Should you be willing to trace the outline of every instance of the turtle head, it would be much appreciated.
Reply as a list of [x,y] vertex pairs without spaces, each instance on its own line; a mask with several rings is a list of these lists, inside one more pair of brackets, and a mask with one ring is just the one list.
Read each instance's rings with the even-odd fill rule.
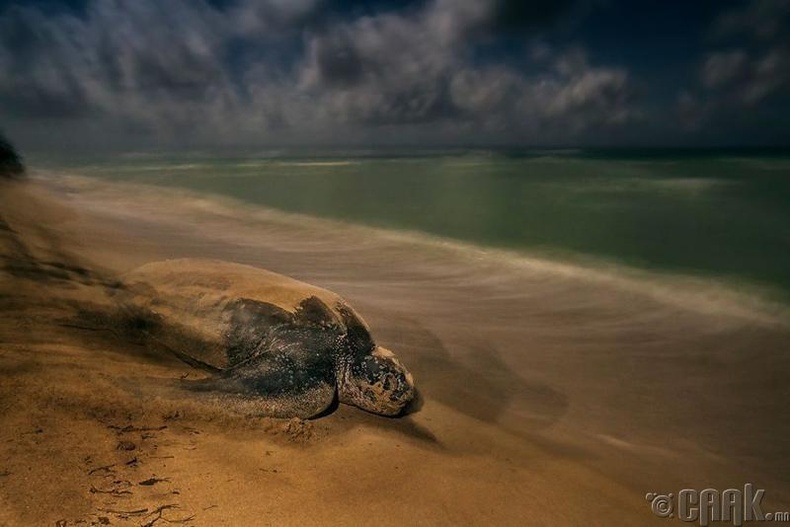
[[339,387],[339,398],[341,402],[353,405],[373,413],[388,416],[398,416],[415,396],[415,389],[412,375],[408,371],[392,352],[380,346],[376,346],[371,353],[356,356],[348,366],[346,373],[343,377],[344,381]]

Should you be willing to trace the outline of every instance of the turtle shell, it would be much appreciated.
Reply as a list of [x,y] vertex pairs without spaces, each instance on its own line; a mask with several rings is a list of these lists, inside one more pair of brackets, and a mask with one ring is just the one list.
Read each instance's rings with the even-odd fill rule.
[[361,352],[371,351],[374,346],[366,323],[343,299],[334,293],[279,274],[250,266],[214,260],[194,259],[177,259],[147,264],[128,273],[124,280],[130,293],[126,303],[128,309],[137,314],[139,328],[149,337],[166,346],[183,358],[216,370],[228,370],[245,363],[258,353],[267,353],[266,342],[274,338],[297,340],[310,339],[309,347],[316,353],[331,353],[343,339],[346,345]]

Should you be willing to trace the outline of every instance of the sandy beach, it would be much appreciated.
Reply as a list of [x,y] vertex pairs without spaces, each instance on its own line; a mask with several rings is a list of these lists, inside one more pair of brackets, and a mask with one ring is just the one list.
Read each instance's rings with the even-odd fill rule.
[[[195,525],[670,525],[679,521],[655,517],[644,495],[690,488],[741,488],[748,482],[766,490],[763,511],[790,511],[790,420],[786,419],[790,400],[790,318],[785,307],[711,282],[549,262],[422,237],[285,214],[175,190],[51,175],[29,182],[0,182],[0,525]],[[402,418],[382,418],[342,404],[329,415],[309,421],[260,418],[198,400],[178,385],[196,371],[170,355],[140,345],[95,322],[95,313],[110,312],[124,273],[147,262],[180,257],[216,258],[269,269],[331,290],[345,297],[367,320],[377,341],[396,352],[413,373],[422,398],[418,410]]]

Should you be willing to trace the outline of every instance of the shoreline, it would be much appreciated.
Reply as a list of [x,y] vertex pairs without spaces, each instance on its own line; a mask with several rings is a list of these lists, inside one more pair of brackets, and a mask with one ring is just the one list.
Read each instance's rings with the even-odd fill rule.
[[[357,523],[374,515],[383,524],[519,523],[568,525],[655,524],[644,492],[667,492],[689,486],[737,487],[755,479],[767,489],[765,510],[790,509],[790,489],[783,480],[788,464],[787,425],[778,419],[790,398],[782,382],[790,368],[784,354],[790,333],[780,312],[780,323],[664,302],[643,292],[530,269],[514,273],[497,272],[493,260],[456,261],[444,251],[414,251],[413,240],[364,238],[354,227],[328,223],[328,231],[298,223],[289,229],[266,216],[223,215],[205,205],[175,200],[179,191],[126,195],[118,187],[97,195],[72,187],[66,199],[43,196],[37,183],[16,197],[2,187],[3,213],[13,230],[37,235],[24,238],[40,261],[78,260],[78,268],[115,275],[152,260],[185,256],[218,257],[271,269],[340,293],[370,322],[375,338],[397,352],[414,372],[424,400],[421,410],[403,419],[382,419],[343,405],[327,417],[302,423],[229,414],[178,393],[175,380],[191,371],[186,365],[91,330],[53,324],[53,320],[72,322],[75,306],[106,301],[76,271],[45,279],[3,273],[0,363],[3,393],[0,481],[0,523],[11,525],[110,520],[113,525],[142,525],[158,512],[173,521],[194,516],[186,525]],[[33,217],[24,209],[32,198],[43,204]],[[134,444],[134,450],[119,448],[125,440]],[[146,508],[145,514],[117,514]]]
[[[510,272],[541,273],[547,277],[572,278],[621,291],[629,291],[651,297],[657,301],[692,310],[718,312],[771,324],[790,325],[790,304],[780,300],[785,297],[778,287],[746,280],[634,267],[612,260],[577,254],[563,258],[554,258],[538,253],[476,244],[419,231],[380,228],[339,220],[283,211],[217,194],[210,194],[184,188],[121,181],[113,182],[80,175],[68,175],[65,183],[57,182],[53,173],[38,179],[45,186],[55,185],[61,192],[70,193],[76,188],[76,205],[110,217],[139,221],[141,212],[159,222],[180,224],[203,216],[221,220],[235,220],[247,229],[252,225],[274,228],[280,227],[296,234],[321,232],[329,236],[338,229],[358,242],[385,245],[399,244],[410,247],[416,252],[433,254],[440,258],[458,260],[464,264],[492,269],[498,267]],[[135,213],[126,213],[101,204],[103,199],[118,200],[120,190],[144,197],[145,205]],[[201,234],[218,239],[227,237],[228,233],[206,232]],[[178,207],[162,214],[174,201],[178,203]]]
[[113,182],[122,181],[185,189],[228,197],[253,205],[386,229],[424,233],[529,257],[600,269],[614,266],[618,274],[634,269],[671,277],[679,273],[701,281],[712,279],[748,294],[757,291],[762,296],[790,305],[790,278],[786,270],[786,241],[780,233],[789,220],[780,204],[788,189],[782,177],[788,166],[779,160],[755,159],[753,163],[727,163],[721,166],[678,159],[664,163],[619,159],[604,161],[557,159],[557,163],[530,159],[489,159],[481,164],[457,164],[458,158],[408,158],[361,162],[359,167],[306,167],[285,165],[238,166],[235,156],[185,160],[180,153],[161,154],[160,164],[117,158],[97,164],[79,157],[62,162],[76,173]]

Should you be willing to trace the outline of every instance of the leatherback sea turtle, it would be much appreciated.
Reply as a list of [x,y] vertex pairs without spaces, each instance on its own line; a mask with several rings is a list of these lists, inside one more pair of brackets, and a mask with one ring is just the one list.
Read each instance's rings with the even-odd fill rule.
[[211,260],[180,259],[147,264],[127,274],[124,280],[130,293],[124,300],[126,313],[134,313],[135,329],[148,339],[166,347],[190,365],[214,372],[210,378],[190,383],[192,387],[202,391],[257,397],[265,414],[278,417],[313,417],[326,411],[335,400],[381,415],[394,416],[400,414],[415,395],[413,378],[393,353],[374,342],[364,321],[344,300],[334,293],[281,275],[245,265]]

